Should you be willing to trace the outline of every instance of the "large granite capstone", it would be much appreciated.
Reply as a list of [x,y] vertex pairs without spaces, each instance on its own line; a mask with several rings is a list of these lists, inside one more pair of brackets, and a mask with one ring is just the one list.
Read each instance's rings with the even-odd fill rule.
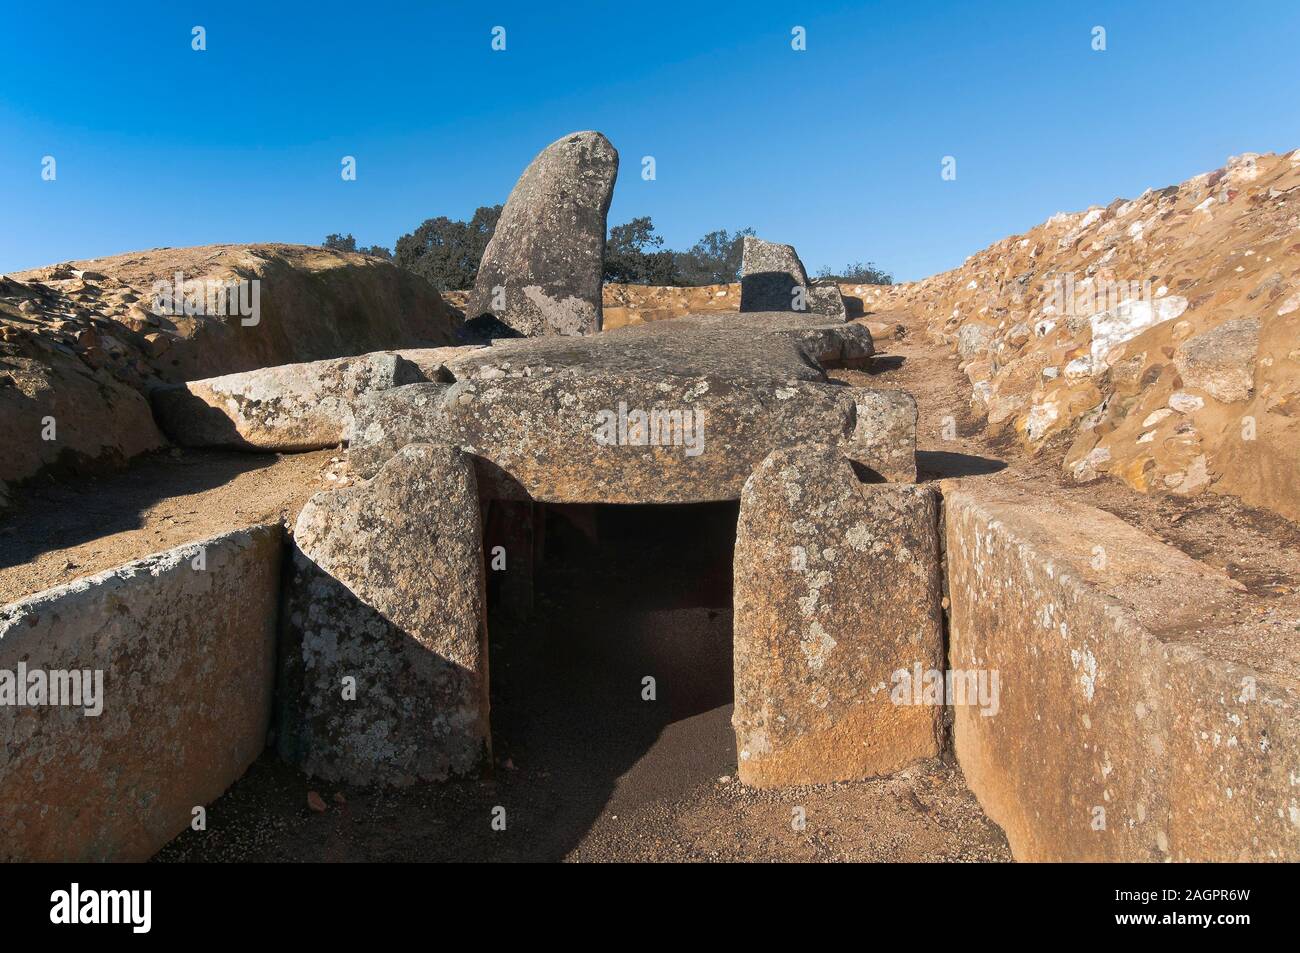
[[[861,325],[827,325],[808,315],[706,315],[626,328],[589,337],[498,341],[490,348],[469,351],[446,363],[456,382],[409,385],[370,395],[359,402],[351,459],[352,470],[364,479],[409,442],[428,442],[459,446],[477,459],[481,491],[488,497],[570,503],[686,503],[737,499],[752,469],[773,449],[816,437],[844,447],[846,454],[888,479],[913,478],[906,464],[914,452],[914,407],[897,412],[861,414],[859,408],[875,407],[866,392],[830,381],[821,362],[858,361],[871,353],[871,336]],[[877,430],[903,446],[904,465],[878,452]]]

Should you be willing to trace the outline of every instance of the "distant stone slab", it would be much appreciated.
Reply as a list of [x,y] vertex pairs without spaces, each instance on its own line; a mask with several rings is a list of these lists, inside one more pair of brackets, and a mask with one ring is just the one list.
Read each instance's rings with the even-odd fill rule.
[[530,163],[510,194],[482,260],[473,291],[467,302],[465,317],[472,322],[488,314],[524,336],[592,334],[601,330],[603,269],[607,214],[618,170],[618,153],[600,132],[575,132],[551,144]]
[[842,295],[837,285],[833,283],[814,285],[809,279],[805,269],[793,246],[761,240],[752,236],[744,236],[743,244],[740,312],[804,312],[842,322],[848,319]]
[[281,755],[315,777],[355,784],[404,785],[471,771],[479,765],[489,745],[484,577],[479,501],[472,461],[455,448],[414,445],[403,448],[370,482],[313,496],[296,521],[292,580],[287,584],[281,648],[281,715],[277,742]]
[[776,450],[758,466],[742,492],[735,555],[735,702],[734,715],[740,781],[760,788],[829,783],[889,773],[940,752],[942,699],[930,702],[904,689],[902,671],[909,681],[944,669],[937,494],[927,486],[863,484],[835,446],[807,444]]
[[853,437],[843,451],[847,457],[886,482],[913,483],[917,478],[916,453],[916,431],[918,412],[915,398],[900,389],[879,391],[854,387],[851,392],[855,401],[856,411]]
[[[157,388],[150,395],[155,418],[170,440],[184,447],[229,447],[275,451],[304,451],[340,445],[350,439],[356,400],[367,393],[428,379],[418,363],[388,351],[353,357],[273,367]],[[458,347],[408,351],[432,369],[441,368],[444,357],[464,351]]]

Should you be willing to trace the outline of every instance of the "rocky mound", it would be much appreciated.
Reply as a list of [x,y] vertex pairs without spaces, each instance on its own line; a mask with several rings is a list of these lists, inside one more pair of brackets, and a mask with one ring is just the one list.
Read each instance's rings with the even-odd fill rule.
[[23,480],[51,464],[78,469],[120,461],[163,444],[143,396],[160,383],[185,381],[268,366],[356,354],[388,348],[437,346],[451,343],[462,320],[425,281],[374,257],[280,243],[163,249],[45,267],[0,278],[0,438],[9,451],[0,462],[0,480]]
[[992,430],[1012,434],[1031,454],[1054,453],[1078,481],[1109,474],[1142,492],[1193,495],[1212,489],[1300,520],[1300,306],[1300,150],[1287,156],[1246,154],[1187,182],[1052,219],[973,255],[961,267],[917,283],[870,290],[864,300],[868,311],[910,310],[923,317],[932,337],[956,348],[972,387],[971,410]]

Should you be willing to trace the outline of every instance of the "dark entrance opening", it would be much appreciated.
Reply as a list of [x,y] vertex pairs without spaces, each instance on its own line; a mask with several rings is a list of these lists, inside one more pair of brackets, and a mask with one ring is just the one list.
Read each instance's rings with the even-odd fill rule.
[[[576,842],[599,815],[634,812],[654,801],[666,801],[735,771],[734,739],[730,725],[732,697],[732,569],[738,502],[682,505],[565,505],[509,504],[490,506],[485,526],[489,605],[491,717],[497,771],[527,771],[538,779],[539,796],[552,803],[541,809]],[[506,570],[491,569],[495,546],[505,546]],[[531,569],[531,594],[521,574]],[[524,559],[511,562],[511,548]]]

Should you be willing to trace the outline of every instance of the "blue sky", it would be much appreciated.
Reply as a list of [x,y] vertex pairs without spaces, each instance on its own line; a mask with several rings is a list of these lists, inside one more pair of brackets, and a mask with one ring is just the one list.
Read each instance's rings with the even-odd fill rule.
[[[1120,2],[690,3],[320,2],[223,2],[6,4],[0,26],[0,272],[157,246],[262,241],[317,243],[330,231],[352,232],[361,244],[388,244],[429,216],[467,217],[477,205],[501,201],[536,151],[569,131],[595,128],[608,134],[623,158],[609,222],[650,214],[671,247],[686,247],[708,230],[753,225],[764,238],[794,243],[810,269],[870,259],[904,280],[956,267],[966,255],[1052,215],[1183,180],[1243,151],[1283,151],[1300,147],[1300,2]],[[57,160],[57,180],[42,181],[40,161],[48,154]],[[357,181],[339,177],[343,155],[357,157]],[[207,28],[207,51],[190,49],[194,25]],[[491,51],[491,29],[506,27],[506,52]],[[806,27],[807,50],[791,50],[791,28]],[[940,178],[945,155],[957,158],[956,181]],[[656,158],[656,181],[639,176],[644,155]],[[1106,28],[1106,51],[1093,52],[1091,30]]]

